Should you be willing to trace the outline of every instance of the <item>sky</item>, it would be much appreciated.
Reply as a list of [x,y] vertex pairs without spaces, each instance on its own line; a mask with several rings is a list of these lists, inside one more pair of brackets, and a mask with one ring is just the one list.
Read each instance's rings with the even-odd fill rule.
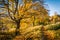
[[52,15],[56,12],[59,14],[60,14],[60,0],[45,0],[45,2],[48,6],[50,8],[47,8],[51,11],[49,12],[51,16]]

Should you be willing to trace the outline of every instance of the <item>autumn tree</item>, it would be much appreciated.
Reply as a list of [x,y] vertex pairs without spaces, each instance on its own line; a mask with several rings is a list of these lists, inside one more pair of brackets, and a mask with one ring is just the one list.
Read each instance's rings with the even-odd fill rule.
[[4,3],[4,7],[1,8],[6,8],[9,16],[16,24],[17,25],[16,30],[16,35],[21,34],[19,33],[20,23],[23,18],[28,18],[28,15],[27,17],[26,12],[30,7],[28,8],[27,10],[27,4],[28,6],[30,2],[30,5],[31,6],[31,1],[28,3],[25,1],[26,2],[23,1],[24,4],[21,6],[19,4],[19,0],[3,0],[2,2]]
[[[34,22],[32,22],[34,26],[37,18],[38,19],[43,16],[46,17],[48,14],[47,15],[47,10],[45,9],[41,3],[43,1],[36,2],[36,0],[33,4],[33,0],[22,0],[22,4],[19,4],[19,0],[3,0],[4,6],[7,10],[8,14],[12,21],[14,21],[16,25],[16,35],[20,34],[19,31],[21,25],[19,24],[21,24],[21,20],[24,19],[30,18],[34,20],[31,20]],[[40,21],[39,19],[38,23]],[[44,16],[44,15],[45,15],[46,16]]]

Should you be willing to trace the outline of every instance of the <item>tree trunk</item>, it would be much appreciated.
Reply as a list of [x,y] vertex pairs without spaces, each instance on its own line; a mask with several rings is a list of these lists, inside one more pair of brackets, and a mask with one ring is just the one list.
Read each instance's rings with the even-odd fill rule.
[[35,15],[33,18],[33,26],[35,26]]
[[15,23],[17,24],[16,31],[15,35],[20,35],[19,28],[20,30],[20,22]]

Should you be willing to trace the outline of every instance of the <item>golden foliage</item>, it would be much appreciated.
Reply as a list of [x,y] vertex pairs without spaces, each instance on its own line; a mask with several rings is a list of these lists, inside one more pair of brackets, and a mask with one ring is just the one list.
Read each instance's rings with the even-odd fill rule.
[[54,39],[56,35],[55,36],[55,31],[53,31],[47,30],[49,31],[45,31],[44,35],[48,38],[47,39],[51,40],[55,40]]

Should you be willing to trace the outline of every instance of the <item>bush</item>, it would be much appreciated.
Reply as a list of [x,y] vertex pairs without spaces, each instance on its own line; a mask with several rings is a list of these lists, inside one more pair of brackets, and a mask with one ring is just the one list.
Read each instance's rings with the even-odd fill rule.
[[45,28],[47,30],[56,30],[60,29],[60,23],[58,23],[54,24],[46,25]]

